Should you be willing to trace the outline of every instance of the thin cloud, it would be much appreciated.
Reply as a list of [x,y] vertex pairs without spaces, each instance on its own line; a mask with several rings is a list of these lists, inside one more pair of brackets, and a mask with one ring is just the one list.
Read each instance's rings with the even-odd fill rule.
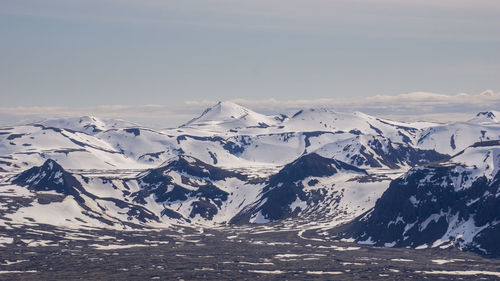
[[[303,107],[312,107],[320,105],[336,107],[339,106],[347,106],[350,108],[380,108],[385,109],[389,107],[396,108],[413,108],[417,106],[433,106],[430,110],[439,110],[434,106],[444,106],[448,107],[463,106],[483,106],[500,107],[500,93],[496,93],[492,90],[488,90],[479,94],[472,94],[462,93],[454,95],[450,95],[428,92],[417,92],[402,94],[394,96],[384,95],[377,95],[369,97],[360,98],[332,99],[325,98],[321,99],[286,101],[280,101],[275,99],[259,100],[235,99],[234,102],[247,106],[265,109],[270,106],[274,108],[276,106],[284,108]],[[455,110],[462,110],[462,107]]]
[[[280,113],[291,114],[302,108],[327,107],[339,111],[359,111],[376,116],[403,121],[427,120],[432,121],[464,121],[471,118],[479,111],[500,110],[500,93],[490,90],[477,94],[460,93],[455,95],[426,92],[419,92],[407,93],[393,96],[385,95],[378,95],[363,98],[329,99],[329,98],[306,100],[293,100],[285,101],[272,98],[261,100],[235,99],[231,101],[264,114],[275,114]],[[90,115],[106,118],[119,118],[158,128],[175,127],[198,115],[206,108],[214,105],[217,101],[204,100],[202,101],[189,101],[179,105],[142,105],[138,106],[116,105],[104,105],[93,107],[72,108],[68,107],[44,107],[40,106],[28,107],[0,108],[0,125],[9,125],[39,121],[47,118]]]
[[500,93],[489,90],[478,94],[461,93],[454,95],[447,95],[438,93],[426,92],[419,92],[407,93],[393,96],[385,95],[378,95],[362,98],[340,99],[319,99],[311,100],[279,101],[274,99],[262,100],[248,100],[242,99],[234,100],[234,102],[244,105],[258,111],[270,113],[279,109],[283,112],[306,107],[329,107],[339,111],[360,111],[377,116],[389,118],[404,121],[428,120],[431,121],[464,121],[471,118],[474,114],[480,111],[491,110],[498,110],[500,107]]

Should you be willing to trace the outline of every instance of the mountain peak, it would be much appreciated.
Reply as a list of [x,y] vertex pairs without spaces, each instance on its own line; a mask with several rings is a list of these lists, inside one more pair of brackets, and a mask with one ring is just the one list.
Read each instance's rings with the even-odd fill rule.
[[477,113],[474,119],[469,120],[469,122],[474,123],[496,123],[500,122],[500,113],[499,111],[489,110],[491,111],[486,111]]
[[73,187],[80,187],[80,183],[70,174],[55,161],[51,159],[47,159],[42,165],[33,167],[15,176],[12,182],[18,185],[27,187],[32,190],[39,191],[46,191],[53,190],[57,192],[78,197],[78,193]]
[[258,125],[260,123],[267,123],[273,119],[263,115],[255,112],[247,108],[232,102],[228,101],[220,101],[213,106],[206,109],[199,117],[195,118],[180,127],[184,127],[196,124],[196,125],[216,122],[219,123],[224,123],[236,121],[242,121],[242,125],[244,128],[245,125],[252,126]]
[[40,168],[44,171],[60,171],[64,170],[56,161],[51,159],[47,159]]
[[217,113],[223,116],[224,117],[228,117],[234,119],[234,118],[238,118],[242,116],[251,112],[251,110],[235,103],[228,101],[219,101],[215,106],[211,108],[211,112]]

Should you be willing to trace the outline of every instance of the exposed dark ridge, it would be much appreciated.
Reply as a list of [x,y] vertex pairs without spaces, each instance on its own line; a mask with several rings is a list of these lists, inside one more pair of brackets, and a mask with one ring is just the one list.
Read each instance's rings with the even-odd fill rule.
[[201,199],[203,200],[199,200],[192,203],[192,210],[189,216],[190,218],[194,218],[197,214],[204,218],[210,220],[212,220],[214,216],[218,213],[218,209],[216,205],[212,204],[210,201]]
[[480,116],[484,115],[489,118],[497,117],[496,116],[493,112],[489,111],[486,111],[484,112],[480,112],[476,114],[476,117],[480,117]]
[[181,214],[168,208],[165,208],[165,209],[161,211],[161,216],[166,216],[173,219],[181,219],[184,217]]
[[398,135],[402,137],[402,141],[407,144],[413,144],[412,140],[406,135],[402,133],[399,131],[398,130]]
[[428,132],[424,135],[419,138],[417,142],[417,145],[420,145],[423,141],[424,140],[433,132],[431,131]]
[[485,141],[477,142],[470,146],[471,147],[482,147],[495,146],[500,145],[500,140],[487,140],[489,141]]
[[85,129],[90,129],[88,128],[92,129],[92,133],[97,133],[102,132],[102,130],[97,128],[98,127],[94,124],[89,124],[82,127]]
[[150,158],[154,158],[159,159],[159,156],[164,153],[166,153],[166,151],[158,151],[160,152],[155,152],[142,154],[142,155],[137,158],[139,160],[145,160],[148,156],[150,162],[154,161]]
[[380,158],[376,160],[372,155],[361,152],[370,162],[371,167],[377,167],[376,163],[380,163],[392,169],[398,169],[403,164],[407,164],[414,167],[430,162],[449,159],[449,155],[439,153],[434,150],[427,150],[415,148],[407,145],[393,142],[389,139],[386,146],[387,152],[383,148],[384,146],[379,139],[374,139],[367,142],[370,147]]
[[189,135],[178,135],[176,139],[176,140],[179,145],[181,141],[186,140],[189,138],[200,141],[205,141],[218,142],[222,144],[224,144],[225,140],[224,138],[216,136],[212,137],[205,137]]
[[363,135],[363,134],[360,130],[356,129],[353,129],[348,132],[355,135]]
[[297,112],[291,117],[294,118],[298,116],[303,113],[303,110],[301,110]]
[[[34,127],[38,127],[43,129],[41,130],[52,130],[56,132],[62,132],[62,130],[63,129],[49,126],[47,126],[40,124],[35,124],[37,123],[33,124]],[[67,129],[69,130],[67,131],[74,132],[75,132],[75,131]]]
[[63,169],[57,162],[51,159],[47,159],[42,166],[35,166],[21,173],[13,178],[12,183],[22,186],[24,186],[31,190],[38,191],[48,191],[52,190],[65,195],[71,195],[79,202],[83,204],[84,200],[80,195],[79,190],[83,190],[81,183],[71,174]]
[[440,161],[437,161],[426,164],[427,165],[434,165],[439,164],[448,160],[456,157],[464,153],[467,148],[487,147],[492,146],[499,146],[500,144],[500,140],[487,140],[489,141],[485,141],[477,142],[462,150],[457,153],[456,154],[449,157]]
[[270,127],[269,125],[264,122],[259,122],[257,126],[249,126],[246,128],[266,128]]
[[311,137],[316,137],[326,133],[330,133],[331,135],[331,132],[315,131],[311,131],[313,132],[303,132],[305,145],[306,148],[310,146],[311,145],[310,140]]
[[14,140],[14,139],[23,137],[23,136],[27,134],[11,134],[5,139],[10,140]]
[[177,159],[164,166],[156,169],[163,170],[168,170],[168,169],[186,173],[192,176],[203,178],[209,178],[212,180],[223,180],[230,177],[239,178],[237,179],[245,180],[248,178],[241,174],[236,172],[223,169],[206,163],[200,160],[190,156],[180,155]]
[[450,145],[452,149],[456,149],[455,139],[455,135],[453,134],[450,139]]
[[259,212],[268,220],[273,221],[288,218],[297,215],[297,210],[290,210],[290,204],[298,199],[309,202],[315,202],[313,194],[307,194],[303,191],[304,187],[300,181],[308,177],[326,177],[331,176],[341,171],[349,171],[359,173],[366,175],[367,171],[337,160],[323,157],[315,153],[311,153],[302,156],[290,163],[286,165],[276,174],[270,177],[268,184],[264,187],[262,196],[256,204],[248,206],[230,220],[229,224],[241,224],[248,223],[251,217]]
[[379,129],[373,126],[372,124],[368,123],[371,129],[375,131],[378,135],[383,135],[383,132]]
[[[500,256],[500,248],[497,242],[499,227],[489,223],[500,220],[500,198],[494,196],[500,188],[500,173],[498,173],[490,180],[483,176],[474,179],[469,187],[454,186],[457,178],[469,179],[472,168],[458,172],[453,165],[430,165],[423,167],[413,168],[403,176],[392,181],[389,187],[377,201],[374,208],[353,221],[345,230],[347,236],[356,238],[357,241],[365,241],[369,239],[378,246],[383,246],[387,243],[397,247],[416,247],[424,244],[431,245],[445,234],[449,228],[449,224],[455,221],[466,222],[473,217],[475,227],[483,227],[486,228],[473,238],[472,242],[467,244],[461,244],[462,249],[469,250],[485,255]],[[455,244],[464,242],[460,237],[456,237]]]
[[[89,217],[96,219],[106,224],[111,225],[115,223],[101,216],[101,214],[93,210],[86,205],[86,201],[82,195],[84,195],[92,200],[99,200],[112,202],[117,206],[121,208],[129,208],[127,215],[135,217],[140,221],[145,222],[148,220],[160,221],[158,217],[144,207],[132,204],[113,198],[102,198],[88,192],[84,189],[82,185],[72,174],[67,171],[55,161],[51,159],[47,159],[42,165],[33,167],[12,178],[12,183],[25,187],[36,192],[43,191],[53,191],[68,196],[72,196],[78,204],[83,209],[82,213]],[[128,222],[120,222],[133,227],[138,226]],[[102,208],[98,203],[98,207]]]
[[230,177],[242,180],[246,180],[247,176],[236,172],[227,170],[213,166],[193,157],[181,155],[174,160],[163,166],[157,168],[151,169],[139,176],[140,181],[151,184],[164,181],[171,182],[172,178],[165,174],[167,171],[175,171],[181,173],[185,173],[191,176],[201,178],[206,178],[212,180],[223,180]]
[[280,114],[274,118],[276,120],[282,122],[288,118],[288,116],[283,114]]
[[[203,218],[210,219],[217,213],[223,202],[227,200],[229,194],[216,186],[211,182],[228,178],[237,178],[241,180],[247,180],[246,176],[235,172],[222,169],[205,163],[195,158],[189,156],[181,155],[174,160],[161,167],[149,170],[138,177],[138,181],[142,188],[141,190],[132,194],[133,200],[141,204],[145,204],[147,197],[154,195],[155,201],[161,203],[166,203],[185,200],[191,197],[198,198],[192,204],[193,209],[190,215],[191,218],[198,214]],[[172,171],[181,174],[182,183],[192,187],[189,189],[180,185],[172,177],[167,174]],[[165,211],[165,215],[177,218],[179,214]],[[202,184],[198,181],[191,181],[192,178],[199,178],[203,179]],[[189,218],[182,218],[187,220]]]
[[140,134],[140,129],[138,128],[127,128],[123,130],[128,133],[134,134],[134,136],[139,136]]
[[338,160],[323,157],[315,153],[311,153],[302,156],[290,163],[286,165],[276,174],[270,177],[270,185],[276,182],[294,182],[311,176],[318,177],[330,176],[338,172],[338,169],[350,170],[366,174],[365,170],[356,167]]
[[[244,152],[245,148],[245,147],[239,144],[232,141],[227,141],[223,146],[224,149],[230,153],[237,156]],[[243,141],[244,145],[248,145],[248,144]]]

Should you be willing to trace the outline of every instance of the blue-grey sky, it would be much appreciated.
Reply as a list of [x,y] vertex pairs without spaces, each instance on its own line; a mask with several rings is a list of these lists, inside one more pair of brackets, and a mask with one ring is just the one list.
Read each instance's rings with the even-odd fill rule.
[[280,100],[369,97],[377,94],[394,95],[418,91],[434,92],[452,95],[464,92],[478,94],[487,89],[500,90],[500,1],[426,0],[417,1],[377,0],[306,1],[286,0],[188,0],[184,1],[150,0],[0,0],[0,91],[2,107],[17,106],[63,106],[134,105],[148,104],[161,105],[183,104],[187,101],[243,99],[258,100],[273,98]]

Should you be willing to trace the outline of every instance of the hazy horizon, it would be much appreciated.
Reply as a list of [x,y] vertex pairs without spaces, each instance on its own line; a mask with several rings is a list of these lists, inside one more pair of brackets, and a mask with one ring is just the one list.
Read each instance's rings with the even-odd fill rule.
[[[358,111],[378,117],[406,122],[419,121],[449,122],[460,121],[466,121],[472,118],[479,112],[500,109],[500,93],[488,90],[477,94],[462,93],[454,95],[448,95],[424,92],[416,92],[392,96],[382,95],[358,98],[282,100],[270,99],[261,100],[239,99],[228,100],[260,113],[269,115],[276,114],[284,114],[289,115],[301,109],[323,107],[342,112]],[[122,119],[158,129],[177,127],[198,116],[207,108],[215,105],[218,101],[201,100],[203,101],[189,101],[182,104],[162,105],[147,104],[130,106],[124,105],[105,105],[82,107],[44,106],[10,107],[0,107],[0,126],[16,125],[45,120],[45,119],[91,115],[96,117]]]

